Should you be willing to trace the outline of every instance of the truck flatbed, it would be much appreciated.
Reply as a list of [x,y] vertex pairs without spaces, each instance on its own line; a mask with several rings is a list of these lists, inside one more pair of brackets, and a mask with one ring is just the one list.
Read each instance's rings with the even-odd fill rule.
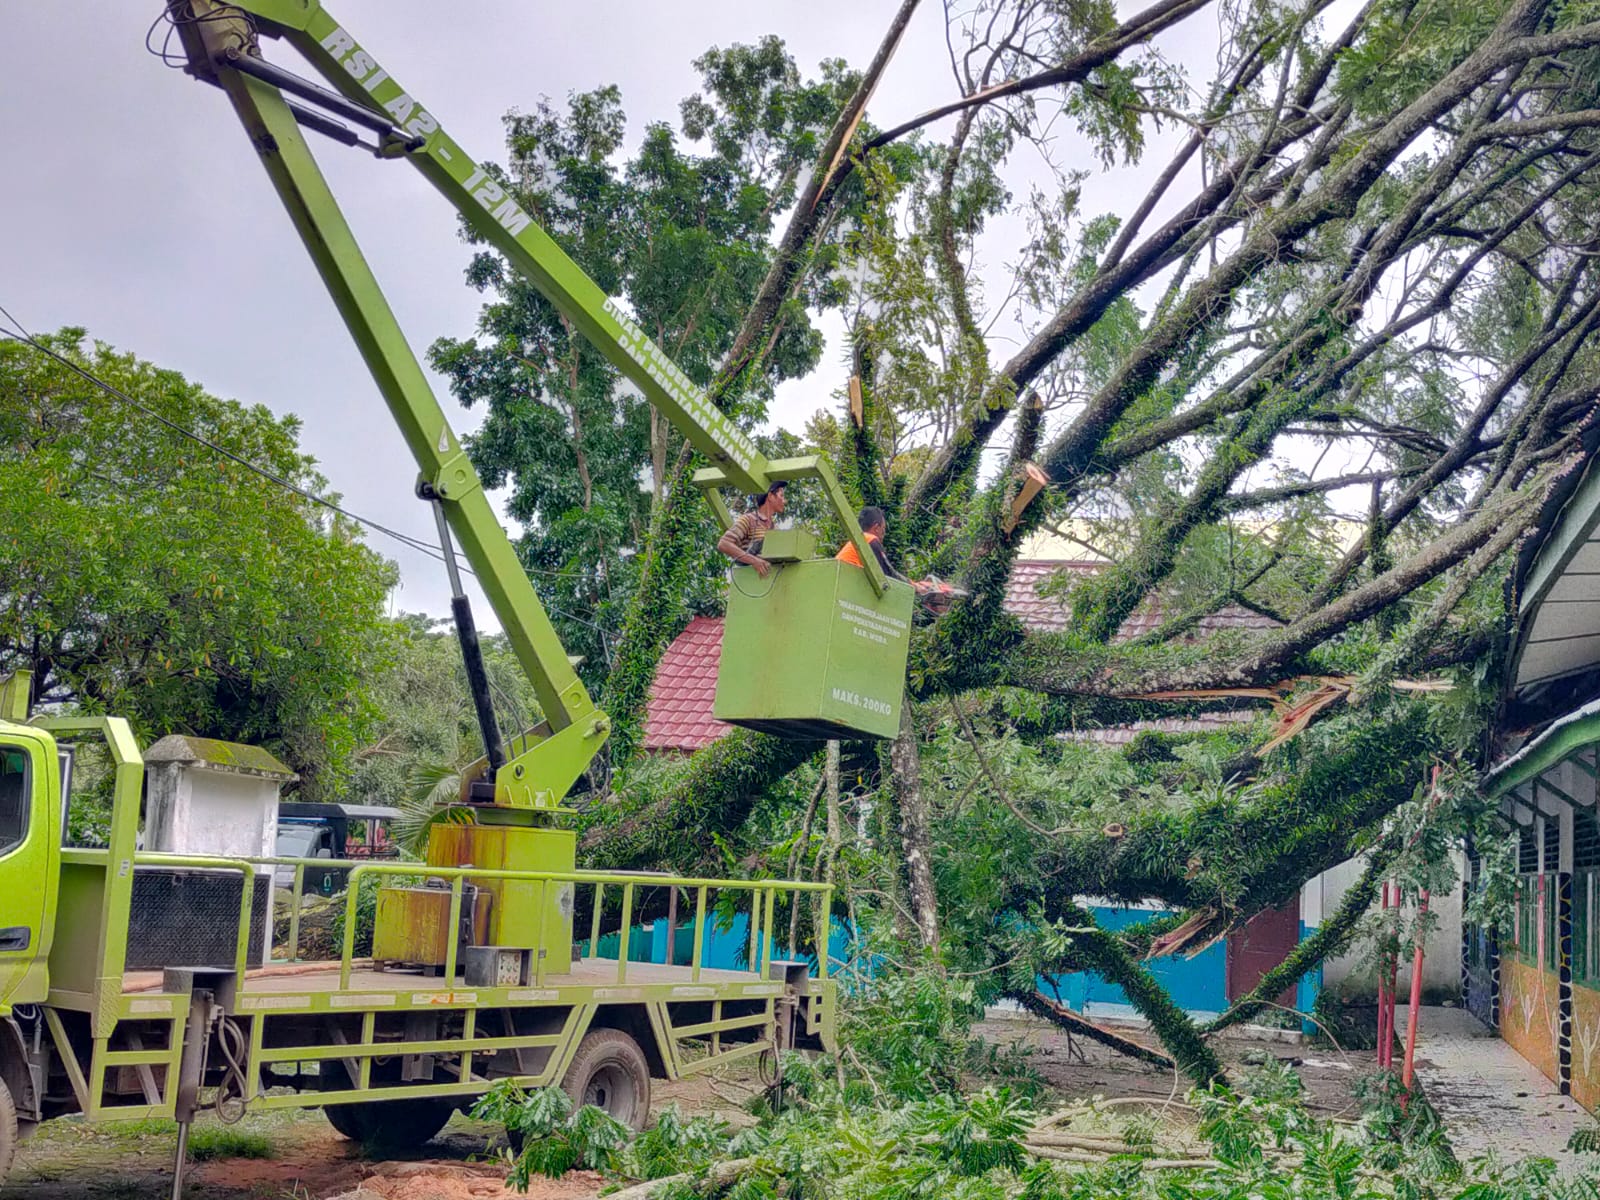
[[[250,1009],[250,997],[264,993],[276,996],[303,991],[310,993],[340,993],[347,998],[363,994],[427,993],[434,996],[460,996],[464,990],[487,994],[543,993],[567,988],[639,990],[669,988],[674,998],[705,999],[737,985],[745,995],[762,996],[781,994],[783,981],[764,980],[755,972],[637,962],[628,962],[625,978],[619,983],[616,960],[589,959],[573,964],[571,971],[548,974],[539,987],[469,988],[459,974],[453,981],[412,968],[383,968],[366,959],[353,961],[347,984],[341,982],[342,970],[339,960],[276,964],[247,971],[239,995],[242,1009]],[[158,971],[133,971],[123,974],[123,995],[163,994],[164,974]]]

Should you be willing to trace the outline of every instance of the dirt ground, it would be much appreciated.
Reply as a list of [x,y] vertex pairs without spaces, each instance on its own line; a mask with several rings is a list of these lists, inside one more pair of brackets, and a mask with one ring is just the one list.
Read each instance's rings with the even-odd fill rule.
[[[187,1200],[499,1200],[519,1195],[500,1185],[506,1170],[497,1153],[504,1140],[492,1127],[457,1116],[440,1136],[405,1160],[380,1162],[364,1157],[358,1146],[336,1135],[318,1110],[251,1115],[234,1129],[263,1136],[270,1142],[271,1158],[220,1158],[190,1166]],[[0,1200],[166,1200],[170,1193],[174,1132],[170,1122],[135,1122],[92,1125],[66,1119],[48,1125],[22,1146],[10,1180],[0,1188]],[[1059,1100],[1143,1096],[1157,1102],[1184,1092],[1186,1086],[1170,1072],[1144,1066],[1026,1017],[985,1021],[980,1035],[1042,1076]],[[1264,1037],[1243,1037],[1223,1042],[1224,1058],[1237,1065],[1271,1055],[1293,1062],[1307,1087],[1313,1109],[1327,1115],[1351,1115],[1353,1082],[1374,1068],[1370,1052],[1346,1057]],[[737,1065],[723,1076],[656,1085],[655,1106],[675,1101],[687,1111],[719,1115],[735,1123],[745,1118],[739,1106],[755,1091],[754,1068],[741,1072]],[[538,1181],[526,1195],[534,1200],[593,1200],[601,1183],[597,1176],[579,1173],[554,1181]]]
[[[991,1019],[978,1026],[979,1035],[999,1047],[1021,1051],[1028,1065],[1049,1084],[1063,1102],[1070,1099],[1144,1097],[1154,1101],[1182,1098],[1190,1084],[1171,1070],[1141,1063],[1081,1037],[1071,1037],[1042,1022],[1019,1014],[1015,1019]],[[1321,1117],[1352,1117],[1357,1108],[1352,1091],[1357,1080],[1377,1069],[1373,1051],[1342,1051],[1318,1048],[1266,1032],[1245,1029],[1222,1036],[1216,1046],[1229,1072],[1238,1072],[1270,1055],[1293,1066],[1305,1087],[1308,1109]],[[1134,1028],[1124,1031],[1149,1043],[1153,1040]]]

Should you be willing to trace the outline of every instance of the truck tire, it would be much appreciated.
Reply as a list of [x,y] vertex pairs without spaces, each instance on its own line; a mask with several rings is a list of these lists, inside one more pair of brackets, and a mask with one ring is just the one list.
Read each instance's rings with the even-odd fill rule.
[[11,1093],[4,1081],[0,1079],[0,1183],[4,1182],[13,1164],[19,1138],[19,1129],[17,1112]]
[[645,1055],[634,1039],[621,1029],[595,1028],[585,1034],[562,1082],[563,1088],[576,1106],[593,1105],[636,1132],[642,1130],[649,1116],[651,1078]]
[[[395,1148],[419,1146],[429,1141],[441,1131],[455,1112],[453,1101],[437,1098],[419,1098],[382,1101],[365,1101],[323,1106],[324,1114],[336,1132],[353,1141],[378,1148]],[[350,1086],[347,1075],[340,1066],[329,1090],[335,1090]]]
[[360,1142],[365,1140],[365,1129],[354,1110],[359,1106],[355,1104],[326,1105],[323,1110],[325,1116],[337,1133],[350,1140]]

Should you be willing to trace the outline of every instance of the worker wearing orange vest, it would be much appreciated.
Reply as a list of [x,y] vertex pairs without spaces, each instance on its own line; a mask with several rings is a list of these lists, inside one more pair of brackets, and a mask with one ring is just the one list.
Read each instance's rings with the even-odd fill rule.
[[[882,570],[888,577],[903,582],[910,582],[890,564],[882,545],[882,540],[886,532],[887,525],[885,513],[877,506],[869,506],[860,511],[858,523]],[[847,540],[835,557],[840,561],[859,567],[864,565],[853,543]]]

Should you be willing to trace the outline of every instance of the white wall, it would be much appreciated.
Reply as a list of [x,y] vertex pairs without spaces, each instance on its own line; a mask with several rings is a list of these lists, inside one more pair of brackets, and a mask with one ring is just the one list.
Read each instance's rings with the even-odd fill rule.
[[149,768],[149,810],[147,816],[146,847],[151,850],[174,853],[236,857],[268,856],[274,852],[277,828],[278,781],[212,769],[192,764],[152,764]]
[[[1451,888],[1448,895],[1430,897],[1430,910],[1438,919],[1424,946],[1423,989],[1428,998],[1460,997],[1462,914],[1460,887]],[[1309,926],[1318,926],[1336,912],[1349,888],[1355,884],[1365,867],[1365,859],[1359,858],[1344,862],[1308,882],[1302,890],[1301,908],[1303,921]],[[1348,995],[1376,997],[1376,973],[1357,947],[1354,952],[1329,958],[1324,965],[1323,987]],[[1410,987],[1411,957],[1405,956],[1398,974],[1398,985],[1403,995]],[[1458,874],[1465,865],[1461,855],[1455,855]]]

